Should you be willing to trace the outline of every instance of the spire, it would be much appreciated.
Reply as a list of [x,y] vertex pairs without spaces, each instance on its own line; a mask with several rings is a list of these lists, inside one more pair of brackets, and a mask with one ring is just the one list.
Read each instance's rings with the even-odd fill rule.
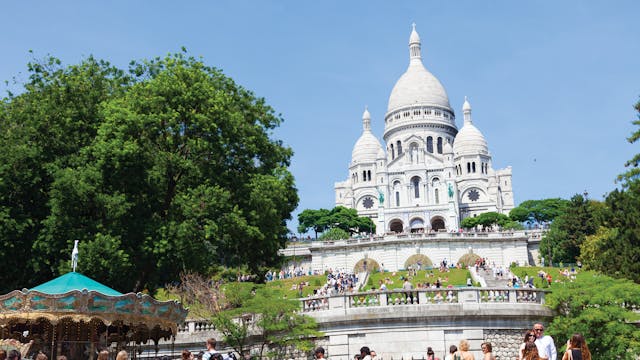
[[465,95],[465,100],[463,105],[464,123],[472,123],[471,112],[471,106],[469,102],[467,97]]
[[371,129],[371,117],[367,106],[365,106],[365,108],[364,112],[362,116],[363,124],[363,130],[366,131],[370,131]]
[[419,36],[416,30],[416,25],[414,22],[412,25],[412,31],[410,37],[409,43],[410,57],[410,63],[418,62],[422,63],[421,56],[421,41]]

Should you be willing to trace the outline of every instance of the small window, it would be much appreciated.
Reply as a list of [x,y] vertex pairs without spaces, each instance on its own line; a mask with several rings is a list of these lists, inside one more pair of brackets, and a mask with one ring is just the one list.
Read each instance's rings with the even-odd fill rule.
[[432,153],[433,153],[433,137],[429,136],[427,138],[427,152]]

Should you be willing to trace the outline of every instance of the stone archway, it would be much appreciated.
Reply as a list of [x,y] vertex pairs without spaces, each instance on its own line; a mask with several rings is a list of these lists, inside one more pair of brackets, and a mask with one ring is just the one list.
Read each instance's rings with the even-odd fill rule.
[[462,256],[458,259],[458,263],[459,263],[467,267],[474,266],[478,260],[482,260],[482,258],[478,255],[471,252]]
[[445,222],[443,218],[438,216],[431,219],[431,226],[432,230],[436,231],[440,231],[442,229],[446,229],[445,224]]
[[417,233],[424,232],[425,228],[424,221],[422,218],[416,217],[410,221],[410,232],[413,233]]
[[365,270],[370,273],[379,271],[380,270],[380,266],[377,261],[374,260],[370,258],[363,258],[356,263],[353,270],[356,274]]
[[391,232],[400,233],[402,233],[404,230],[404,226],[402,221],[400,220],[394,220],[390,222],[389,228]]
[[425,255],[421,254],[415,254],[411,256],[405,261],[404,265],[404,269],[408,269],[413,266],[418,265],[419,265],[421,271],[422,270],[433,267],[433,264],[430,258]]

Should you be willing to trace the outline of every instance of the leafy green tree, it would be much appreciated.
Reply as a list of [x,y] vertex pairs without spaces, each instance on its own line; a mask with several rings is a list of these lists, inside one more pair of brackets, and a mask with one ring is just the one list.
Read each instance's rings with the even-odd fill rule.
[[300,304],[298,300],[287,298],[282,290],[262,284],[244,283],[225,283],[220,289],[211,287],[206,277],[192,273],[183,273],[180,285],[168,288],[169,293],[182,300],[190,309],[191,315],[210,319],[224,336],[223,340],[243,357],[256,344],[260,349],[258,358],[283,359],[286,351],[293,348],[303,351],[310,351],[313,346],[312,339],[322,335],[318,330],[314,319],[299,312]]
[[312,210],[314,209],[306,209],[298,214],[298,222],[299,224],[297,230],[301,233],[306,233],[309,229],[313,229],[315,233],[315,238],[318,239],[318,233],[325,231],[328,227],[330,225],[328,224],[330,211],[326,209]]
[[544,224],[553,221],[558,216],[563,213],[569,202],[568,200],[557,198],[549,198],[551,199],[533,200],[526,200],[510,211],[509,216],[514,221],[534,223]]
[[594,274],[593,276],[584,276],[573,282],[566,282],[561,286],[557,286],[545,298],[547,306],[551,307],[556,314],[547,328],[549,335],[553,336],[559,349],[562,343],[572,334],[577,332],[584,335],[594,359],[636,359],[640,351],[640,330],[635,324],[640,318],[634,310],[640,306],[640,286],[626,279],[614,279],[603,275],[599,276]]
[[299,214],[298,219],[299,223],[298,232],[305,232],[309,229],[314,229],[317,239],[317,233],[325,231],[328,229],[339,228],[350,234],[362,232],[371,233],[375,233],[377,227],[369,217],[359,217],[356,209],[347,208],[342,206],[338,206],[330,210],[323,209],[317,210],[306,209]]
[[557,217],[552,224],[549,231],[543,238],[540,245],[540,255],[546,257],[549,262],[562,262],[569,263],[576,262],[580,254],[580,247],[585,240],[586,236],[595,234],[599,224],[595,222],[594,211],[591,202],[581,195],[576,193],[571,199],[569,205],[562,214]]
[[[0,274],[0,289],[6,291],[17,288],[29,287],[50,279],[58,273],[60,262],[69,259],[74,240],[96,235],[99,230],[86,225],[87,215],[91,210],[78,204],[76,212],[67,215],[75,218],[77,226],[64,238],[51,238],[43,234],[54,203],[50,202],[52,187],[60,175],[69,175],[64,171],[82,166],[82,149],[91,144],[104,118],[101,112],[101,103],[122,94],[131,82],[131,77],[108,63],[89,57],[77,65],[63,67],[58,59],[50,57],[40,61],[35,61],[28,64],[29,77],[21,94],[9,94],[0,104],[0,197],[0,254],[7,269],[21,269]],[[42,252],[40,244],[45,243],[49,251]]]
[[[0,195],[0,222],[5,223],[3,244],[17,238],[30,253],[31,265],[37,275],[18,285],[24,287],[69,269],[70,250],[75,239],[81,240],[79,270],[124,291],[152,289],[174,279],[184,269],[204,272],[218,264],[233,266],[248,265],[254,273],[262,266],[276,263],[279,258],[277,251],[285,245],[287,232],[286,221],[299,202],[293,178],[288,169],[293,151],[272,137],[272,132],[283,121],[265,102],[215,69],[181,53],[130,65],[130,76],[104,63],[90,59],[77,66],[62,68],[54,59],[44,66],[32,66],[33,74],[24,94],[6,99],[2,108],[2,142],[4,158],[0,158],[0,188],[7,191]],[[1,286],[15,286],[4,281]]]
[[588,237],[581,249],[580,259],[590,268],[615,277],[624,277],[640,283],[640,233],[640,181],[630,181],[624,190],[617,189],[608,194],[605,202],[606,206],[603,225],[594,236]]
[[477,218],[478,217],[465,217],[461,222],[461,227],[468,229],[474,228],[478,225]]
[[[630,168],[625,172],[618,176],[618,181],[622,182],[623,186],[627,186],[632,182],[640,179],[640,168],[637,166],[640,165],[640,152],[631,159],[625,163],[625,167]],[[640,138],[640,129],[635,130],[631,136],[627,139],[629,143],[633,143],[637,142]],[[638,113],[638,119],[632,122],[635,126],[640,126],[640,101],[638,101],[634,107]]]

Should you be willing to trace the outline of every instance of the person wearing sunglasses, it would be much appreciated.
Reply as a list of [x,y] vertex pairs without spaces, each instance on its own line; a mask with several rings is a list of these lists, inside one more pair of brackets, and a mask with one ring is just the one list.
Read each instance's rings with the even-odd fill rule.
[[536,339],[536,335],[534,331],[532,330],[527,330],[524,335],[523,343],[520,345],[519,354],[518,360],[523,360],[525,347],[527,343],[534,343]]
[[538,349],[539,355],[541,359],[546,360],[557,360],[557,353],[553,338],[550,336],[544,334],[544,326],[540,323],[536,323],[533,327],[536,337],[535,343]]

